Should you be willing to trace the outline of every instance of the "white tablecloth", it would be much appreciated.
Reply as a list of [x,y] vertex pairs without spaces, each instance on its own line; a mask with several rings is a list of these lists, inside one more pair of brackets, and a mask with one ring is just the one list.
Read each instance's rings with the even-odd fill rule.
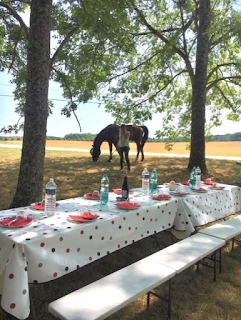
[[[129,211],[117,209],[114,203],[115,197],[112,193],[108,207],[101,208],[97,202],[79,198],[60,201],[55,217],[35,221],[30,226],[16,229],[0,228],[0,292],[2,296],[1,305],[5,311],[20,319],[28,318],[30,306],[28,283],[41,283],[56,279],[100,258],[143,238],[172,227],[176,214],[178,201],[174,199],[161,202],[151,200],[147,197],[138,196],[135,200],[142,205],[137,210]],[[99,214],[101,218],[84,224],[79,224],[68,221],[68,214],[78,211],[81,205],[87,205],[90,210]],[[1,211],[0,215],[13,215],[20,209]],[[40,214],[24,207],[27,213],[39,218]]]
[[[182,197],[172,196],[172,200],[164,201],[153,201],[147,196],[142,196],[137,189],[134,195],[134,201],[142,205],[137,210],[129,211],[117,209],[115,205],[116,196],[111,192],[108,206],[101,207],[98,202],[79,198],[60,201],[55,217],[39,220],[44,214],[25,208],[0,211],[0,217],[15,214],[19,210],[25,210],[27,214],[36,218],[35,222],[27,227],[15,229],[0,227],[0,292],[2,296],[1,304],[4,310],[20,319],[28,318],[30,305],[29,296],[29,283],[41,283],[56,279],[100,258],[124,247],[134,242],[158,232],[174,227],[175,230],[193,232],[196,226],[202,225],[241,211],[241,188],[233,186],[225,186],[224,190],[211,190],[206,193],[200,194],[193,192],[186,186],[189,195]],[[89,207],[90,211],[99,214],[99,219],[85,224],[72,223],[68,219],[68,215],[79,210],[82,205]]]

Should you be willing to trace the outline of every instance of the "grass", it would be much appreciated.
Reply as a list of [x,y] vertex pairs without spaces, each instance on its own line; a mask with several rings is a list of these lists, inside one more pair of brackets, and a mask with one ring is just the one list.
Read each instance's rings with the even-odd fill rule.
[[[223,273],[219,275],[216,283],[212,283],[212,270],[202,267],[199,273],[195,272],[195,267],[189,268],[174,279],[173,302],[173,320],[239,320],[241,311],[241,246],[237,244],[234,251],[230,252],[230,244],[225,248]],[[105,162],[107,156],[101,156],[101,162],[93,163],[89,154],[70,152],[60,152],[48,151],[46,155],[44,183],[48,181],[50,177],[54,177],[58,187],[57,200],[81,196],[86,192],[99,188],[101,178],[104,172],[108,173],[110,180],[110,188],[120,188],[125,173],[119,171],[119,164],[117,156],[112,163]],[[50,315],[47,310],[48,303],[62,296],[159,250],[155,239],[149,237],[84,267],[61,278],[44,284],[31,286],[33,298],[38,318],[42,320],[56,319]],[[141,183],[141,172],[146,166],[150,171],[153,167],[157,168],[159,181],[160,184],[171,180],[180,181],[188,178],[189,174],[186,168],[188,160],[181,158],[158,158],[146,157],[145,162],[132,165],[129,180],[130,187],[139,187]],[[0,148],[0,170],[1,174],[0,185],[0,209],[6,209],[10,204],[16,188],[21,150]],[[107,319],[112,320],[142,320],[146,319],[157,320],[166,319],[165,315],[166,307],[163,301],[152,298],[149,319],[147,315],[145,295],[143,296]],[[216,181],[241,186],[241,167],[235,161],[207,160],[210,176]],[[169,232],[163,232],[157,235],[162,246],[167,246],[171,244],[172,240]],[[162,293],[166,291],[167,285],[156,288],[157,292]],[[5,319],[5,313],[0,309],[0,319]],[[135,157],[131,157],[132,163]]]

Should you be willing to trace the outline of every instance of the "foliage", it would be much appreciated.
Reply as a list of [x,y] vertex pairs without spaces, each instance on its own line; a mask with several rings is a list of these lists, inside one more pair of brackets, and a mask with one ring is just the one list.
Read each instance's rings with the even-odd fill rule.
[[[52,13],[52,52],[50,64],[51,70],[50,78],[60,83],[68,103],[62,110],[62,114],[68,117],[75,113],[80,103],[85,103],[95,96],[106,103],[106,110],[114,116],[117,123],[123,122],[141,124],[154,117],[156,113],[163,113],[163,124],[157,132],[158,137],[168,136],[174,142],[181,136],[188,140],[190,136],[191,102],[197,40],[198,14],[198,2],[194,0],[131,0],[105,0],[99,1],[89,0],[54,1]],[[225,108],[230,109],[229,118],[239,122],[241,110],[240,80],[241,62],[239,52],[241,41],[240,13],[234,11],[232,0],[217,0],[212,6],[212,18],[209,38],[210,44],[206,106],[211,110],[210,122],[206,124],[208,132],[212,126],[220,126],[220,113]],[[28,7],[28,1],[2,1],[0,7],[0,18],[3,22],[0,29],[0,70],[8,69],[13,77],[13,83],[17,85],[14,94],[18,104],[16,111],[23,115],[25,101],[28,34],[28,26],[19,18]],[[13,17],[5,7],[10,6],[17,15]]]

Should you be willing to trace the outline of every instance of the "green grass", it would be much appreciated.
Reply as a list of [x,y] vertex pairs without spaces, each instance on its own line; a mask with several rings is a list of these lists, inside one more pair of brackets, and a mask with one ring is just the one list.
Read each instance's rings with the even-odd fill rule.
[[[173,320],[240,320],[241,308],[241,244],[237,245],[234,251],[230,252],[230,244],[225,248],[223,273],[219,275],[216,284],[212,280],[212,270],[208,268],[202,268],[198,274],[193,266],[177,276],[174,281],[173,300]],[[33,297],[38,319],[43,320],[56,319],[50,315],[47,310],[48,303],[83,286],[138,260],[159,250],[155,239],[149,237],[116,252],[65,276],[56,280],[44,284],[31,286]],[[111,164],[104,161],[108,158],[101,156],[101,162],[93,163],[89,154],[85,154],[70,152],[51,152],[46,153],[44,184],[51,177],[55,178],[58,188],[57,200],[80,196],[87,192],[99,188],[101,177],[105,171],[109,174],[111,188],[120,188],[122,183],[125,172],[120,172],[117,156]],[[150,170],[155,167],[158,173],[159,184],[172,180],[179,181],[188,179],[189,175],[187,168],[188,160],[183,158],[156,158],[146,157],[145,162],[132,165],[129,180],[130,188],[141,186],[141,173],[145,166]],[[14,194],[17,182],[21,151],[0,148],[0,209],[6,209],[10,204]],[[233,184],[241,186],[241,166],[234,161],[212,160],[207,160],[209,171],[209,176],[219,183]],[[142,320],[147,319],[145,295],[110,317],[109,320]],[[154,320],[166,319],[165,315],[166,309],[165,303],[153,297],[151,303],[149,319]],[[172,242],[169,232],[162,232],[157,236],[162,246],[169,246]],[[167,288],[167,284],[156,289],[160,293],[164,293]],[[0,319],[5,319],[5,313],[0,309]],[[131,157],[132,163],[135,157]]]

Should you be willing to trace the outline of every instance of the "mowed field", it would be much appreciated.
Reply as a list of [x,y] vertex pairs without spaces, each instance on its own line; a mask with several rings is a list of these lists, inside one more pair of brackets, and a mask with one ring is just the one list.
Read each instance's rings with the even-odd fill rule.
[[[223,142],[206,142],[206,155],[211,156],[228,156],[241,157],[241,141],[237,141]],[[183,142],[174,143],[172,151],[167,151],[165,148],[165,143],[161,142],[147,142],[144,148],[144,152],[148,152],[174,154],[189,154],[188,144]],[[47,140],[46,147],[70,148],[91,149],[93,142],[91,141],[77,141],[51,140]],[[0,144],[22,144],[22,141],[0,141]],[[108,143],[104,142],[101,147],[102,150],[108,150]],[[130,144],[131,151],[136,151],[136,146],[135,142]]]

